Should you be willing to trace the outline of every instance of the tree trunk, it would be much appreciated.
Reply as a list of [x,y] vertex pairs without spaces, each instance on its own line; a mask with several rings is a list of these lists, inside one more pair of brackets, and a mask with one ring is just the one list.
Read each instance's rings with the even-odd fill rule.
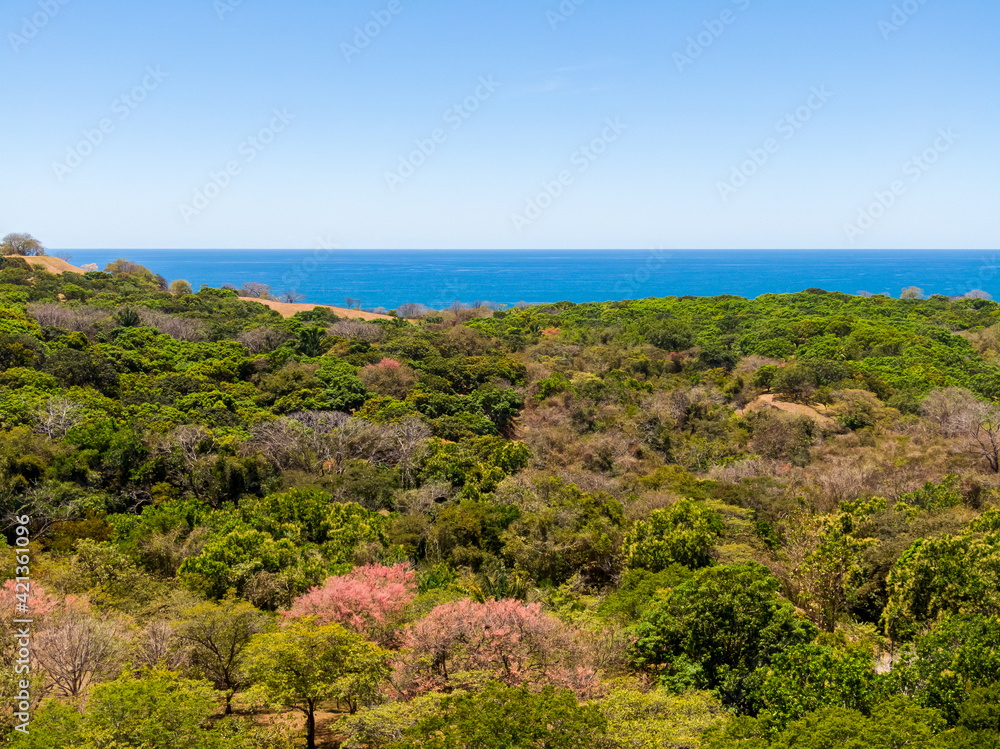
[[307,713],[306,727],[307,733],[307,749],[316,749],[316,734],[315,709],[313,705],[309,705]]

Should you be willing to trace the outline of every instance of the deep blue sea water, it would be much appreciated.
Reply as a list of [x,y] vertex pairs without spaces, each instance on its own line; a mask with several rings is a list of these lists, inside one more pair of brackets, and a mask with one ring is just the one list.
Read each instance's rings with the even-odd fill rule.
[[766,293],[791,293],[814,287],[853,294],[863,290],[898,297],[904,287],[917,286],[929,294],[959,295],[980,288],[1000,299],[1000,251],[705,251],[681,250],[587,251],[404,251],[338,250],[258,251],[216,250],[76,250],[71,252],[73,264],[95,263],[102,269],[115,258],[126,257],[171,280],[183,277],[197,289],[204,283],[215,287],[252,281],[269,284],[276,293],[294,289],[312,303],[343,305],[347,297],[360,300],[365,308],[394,308],[405,302],[420,302],[438,310],[455,302],[493,301],[503,303],[584,302],[687,295],[708,296],[731,294],[752,298]]

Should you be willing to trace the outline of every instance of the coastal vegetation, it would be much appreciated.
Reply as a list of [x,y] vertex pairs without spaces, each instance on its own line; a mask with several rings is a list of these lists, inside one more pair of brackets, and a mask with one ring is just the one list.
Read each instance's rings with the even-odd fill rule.
[[[1000,305],[982,298],[852,296],[815,289],[789,295],[689,297],[499,309],[494,305],[434,311],[415,304],[366,321],[318,307],[285,317],[265,304],[271,289],[195,289],[122,259],[97,272],[52,274],[5,250],[0,260],[0,513],[2,520],[0,731],[7,746],[33,748],[342,746],[349,749],[679,748],[1000,747]],[[17,579],[30,556],[32,636],[29,677],[15,672]],[[15,698],[30,680],[30,732],[19,732]],[[31,544],[19,546],[16,528],[27,526]]]

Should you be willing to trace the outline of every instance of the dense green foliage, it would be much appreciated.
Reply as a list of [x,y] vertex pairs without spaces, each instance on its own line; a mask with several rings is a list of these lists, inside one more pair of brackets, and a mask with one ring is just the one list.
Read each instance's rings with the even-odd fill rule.
[[15,518],[28,515],[35,623],[31,734],[15,733],[12,606],[4,605],[0,723],[15,747],[279,747],[304,734],[309,744],[372,749],[415,747],[745,747],[988,747],[998,745],[1000,534],[1000,306],[984,300],[861,298],[815,290],[784,296],[653,299],[493,311],[458,309],[411,319],[350,320],[321,308],[287,317],[225,289],[190,289],[122,259],[101,272],[55,276],[15,256],[0,256],[0,510],[4,519],[4,594],[13,602]]

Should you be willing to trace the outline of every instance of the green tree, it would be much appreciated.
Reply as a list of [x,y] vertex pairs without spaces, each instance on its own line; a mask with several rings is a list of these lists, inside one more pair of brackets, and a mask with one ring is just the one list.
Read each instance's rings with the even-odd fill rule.
[[994,617],[974,616],[962,617],[948,616],[931,631],[917,638],[913,644],[902,652],[891,674],[892,682],[896,690],[911,695],[918,704],[936,709],[953,725],[959,722],[966,702],[975,691],[1000,683],[1000,620]]
[[45,255],[45,249],[39,240],[35,239],[32,235],[24,233],[10,233],[4,237],[0,244],[0,254],[5,255],[32,256],[38,256]]
[[387,652],[338,624],[316,627],[310,619],[293,622],[278,632],[256,635],[251,642],[246,655],[247,668],[257,694],[271,704],[293,708],[306,714],[307,749],[316,748],[316,711],[324,702],[333,701],[346,706],[353,715],[360,705],[369,705],[378,701],[379,686],[388,673]]
[[808,713],[824,707],[842,707],[868,714],[886,691],[885,681],[875,673],[873,656],[870,652],[857,647],[844,650],[813,644],[800,644],[776,655],[767,669],[757,695],[762,718],[780,731],[791,721],[799,719]]
[[913,635],[923,623],[933,621],[943,614],[958,613],[995,615],[1000,614],[1000,531],[980,533],[971,528],[961,534],[919,539],[897,560],[887,579],[888,601],[882,617],[887,633],[893,637],[908,637]]
[[228,597],[220,604],[206,602],[185,611],[177,629],[177,637],[190,647],[190,660],[193,667],[205,678],[212,682],[216,689],[224,690],[226,695],[226,715],[232,714],[232,697],[238,691],[248,686],[249,682],[244,665],[244,652],[252,637],[267,630],[268,620],[264,614],[250,604]]
[[885,500],[877,499],[867,502],[843,503],[837,512],[824,516],[806,514],[794,516],[789,522],[786,533],[787,541],[784,551],[790,565],[789,582],[800,604],[814,623],[826,632],[834,632],[839,614],[855,599],[856,590],[863,584],[861,563],[864,553],[879,544],[876,539],[866,537],[869,519],[878,512],[885,509]]
[[193,292],[191,285],[188,281],[181,279],[176,279],[170,285],[170,292],[176,296],[182,296],[192,294]]
[[478,694],[463,694],[442,699],[435,715],[425,718],[404,733],[403,740],[390,745],[389,749],[511,749],[591,749],[599,744],[606,731],[607,721],[596,706],[581,706],[572,692],[547,686],[539,692],[495,684],[491,684]]
[[770,664],[775,655],[795,645],[811,641],[817,630],[813,625],[798,618],[792,605],[778,596],[779,582],[757,563],[705,568],[672,590],[647,610],[633,632],[635,641],[630,651],[634,662],[660,676],[661,683],[677,690],[696,687],[712,689],[725,705],[752,713],[755,703],[755,693],[763,679],[763,668]]
[[218,710],[218,695],[207,682],[184,679],[169,671],[156,670],[142,673],[126,673],[115,681],[94,686],[82,715],[77,707],[52,700],[45,703],[37,711],[26,736],[19,735],[11,745],[19,749],[243,749],[249,745],[263,749],[287,749],[288,744],[278,732],[257,729],[247,724],[227,721],[213,726],[208,721]]
[[626,565],[630,568],[640,568],[655,572],[668,568],[671,564],[680,564],[693,569],[711,564],[711,549],[725,526],[720,516],[700,503],[684,498],[667,509],[654,511],[648,521],[638,521],[625,538],[624,549]]

